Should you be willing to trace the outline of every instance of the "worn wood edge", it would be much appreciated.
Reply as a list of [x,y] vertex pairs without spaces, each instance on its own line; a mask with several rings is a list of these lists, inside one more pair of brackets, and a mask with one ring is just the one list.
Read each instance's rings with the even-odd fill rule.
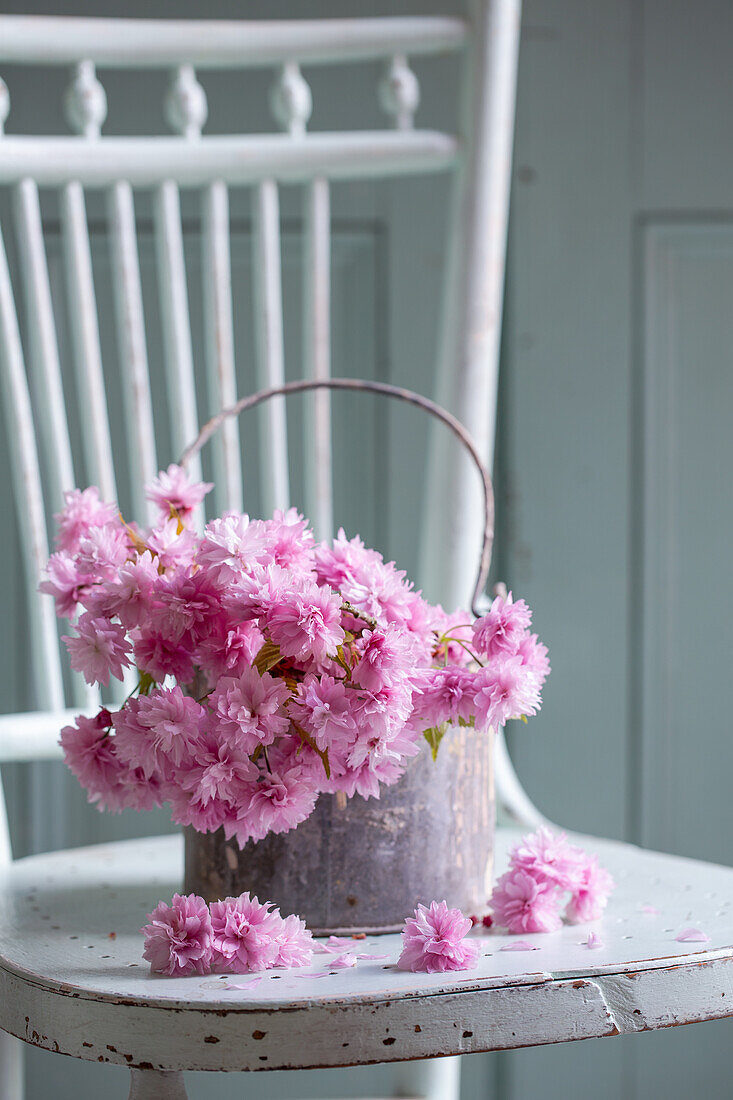
[[353,1004],[309,1003],[295,1008],[245,1009],[239,1006],[188,1011],[183,1021],[180,1009],[151,1007],[119,1002],[90,1002],[84,997],[58,993],[0,970],[0,1025],[30,1045],[87,1060],[158,1070],[247,1071],[337,1067],[491,1051],[625,1034],[733,1016],[733,961],[730,957],[668,968],[578,979],[546,980],[497,988]]

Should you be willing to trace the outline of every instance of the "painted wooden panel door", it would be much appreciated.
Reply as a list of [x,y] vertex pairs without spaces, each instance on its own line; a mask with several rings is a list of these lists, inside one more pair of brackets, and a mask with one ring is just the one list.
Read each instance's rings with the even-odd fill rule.
[[[652,0],[526,2],[522,36],[500,446],[504,519],[504,571],[529,598],[553,639],[553,672],[541,718],[513,743],[520,774],[540,807],[555,820],[690,856],[733,862],[733,814],[727,683],[733,645],[730,623],[733,589],[728,561],[733,522],[731,496],[733,393],[731,362],[733,163],[727,138],[733,82],[727,47],[733,32],[733,10],[729,3]],[[729,1095],[729,1020],[627,1039],[519,1052],[499,1058],[500,1095],[515,1100],[539,1093],[555,1100],[593,1095],[604,1100]]]

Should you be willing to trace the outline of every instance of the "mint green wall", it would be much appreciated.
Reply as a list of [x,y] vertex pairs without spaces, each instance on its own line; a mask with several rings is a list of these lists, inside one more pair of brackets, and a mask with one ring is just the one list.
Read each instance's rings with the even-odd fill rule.
[[[731,863],[732,810],[728,790],[733,754],[726,728],[732,585],[727,559],[733,524],[730,484],[733,395],[733,158],[730,151],[732,4],[717,0],[524,0],[497,464],[499,570],[536,610],[536,625],[550,647],[553,670],[542,715],[512,738],[514,755],[529,792],[546,814],[568,826]],[[335,187],[336,243],[344,319],[336,331],[334,354],[346,373],[361,371],[430,390],[444,233],[442,180],[369,185]],[[726,1021],[647,1035],[466,1059],[462,1100],[520,1100],[541,1093],[546,1100],[723,1097],[730,1095],[726,1045],[731,1031]],[[359,406],[365,449],[373,445],[376,465],[360,468],[354,486],[341,485],[341,514],[369,537],[414,571],[425,434],[417,414],[392,410],[383,417]],[[192,1100],[375,1095],[387,1091],[391,1070],[369,1069],[353,1073],[244,1078],[191,1077]],[[25,845],[150,831],[152,824],[89,814],[73,785],[66,783],[59,816],[19,820]],[[59,1100],[104,1093],[112,1100],[126,1096],[125,1074],[32,1052],[29,1059],[32,1100],[53,1088]],[[379,125],[375,66],[363,66],[349,80],[349,97],[330,94],[341,74],[313,72],[314,126]],[[264,126],[268,74],[252,74],[244,96],[225,77],[207,80],[211,109],[223,130]],[[8,0],[5,10],[54,13],[200,16],[198,2]],[[142,81],[133,98],[122,95],[122,76],[105,75],[112,130],[157,129],[164,80]],[[6,73],[14,104],[11,122],[41,131],[61,126],[58,96],[64,79],[44,83]],[[439,59],[414,66],[423,80],[423,120],[451,127],[455,63]],[[312,0],[308,15],[460,12],[460,1]],[[209,0],[207,16],[287,17],[306,14],[297,0]],[[23,700],[22,649],[2,637],[10,666],[5,710]],[[5,539],[0,564],[13,568],[14,543]],[[297,219],[297,195],[284,191],[285,213]],[[238,211],[246,238],[246,195]],[[297,224],[289,246],[297,260]],[[249,277],[242,261],[242,299]],[[297,320],[287,338],[296,347]]]

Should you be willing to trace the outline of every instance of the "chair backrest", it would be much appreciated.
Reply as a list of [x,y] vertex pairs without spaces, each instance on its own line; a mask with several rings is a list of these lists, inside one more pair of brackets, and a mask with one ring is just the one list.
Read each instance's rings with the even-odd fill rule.
[[[475,0],[467,19],[434,17],[255,22],[123,20],[0,16],[0,65],[72,67],[63,107],[74,136],[1,135],[11,107],[10,91],[0,80],[0,187],[11,199],[8,218],[15,230],[0,237],[0,359],[3,405],[28,591],[36,714],[24,716],[22,726],[0,719],[0,760],[53,756],[62,711],[99,701],[82,684],[65,678],[51,599],[35,591],[48,554],[47,523],[68,488],[94,482],[106,498],[115,498],[121,461],[128,474],[132,518],[147,518],[141,486],[157,472],[156,420],[149,368],[136,210],[143,195],[151,199],[170,440],[175,455],[198,434],[198,421],[181,196],[196,203],[201,245],[201,287],[209,408],[232,404],[237,396],[229,221],[230,190],[249,189],[253,232],[253,317],[259,385],[279,385],[285,378],[279,192],[282,183],[302,186],[304,239],[302,371],[307,378],[330,376],[330,181],[451,171],[455,181],[436,396],[468,426],[487,462],[492,454],[521,0]],[[432,442],[421,582],[447,604],[465,603],[470,591],[481,528],[480,488],[465,458],[445,458],[446,441],[438,432]],[[378,91],[387,124],[377,131],[308,132],[313,97],[300,67],[375,61],[385,63]],[[275,73],[270,105],[281,132],[206,136],[207,98],[196,72],[266,67]],[[100,73],[107,69],[170,71],[165,113],[175,136],[102,137],[108,104]],[[413,128],[420,92],[409,58],[447,51],[463,56],[462,100],[454,133]],[[312,439],[306,450],[305,506],[320,537],[328,537],[333,524],[330,404],[327,393],[311,395]],[[109,242],[118,376],[114,396],[109,393],[91,252],[88,205],[102,194]],[[285,403],[275,400],[263,409],[260,502],[264,514],[289,502]],[[242,508],[242,453],[238,424],[230,420],[216,441],[214,509]],[[52,291],[40,192],[54,194],[61,226],[66,317],[59,317],[59,298]],[[68,327],[84,431],[70,427],[59,356],[59,324]],[[15,238],[19,279],[12,279],[7,251]],[[118,401],[126,429],[115,435]],[[17,305],[26,320],[22,336]]]

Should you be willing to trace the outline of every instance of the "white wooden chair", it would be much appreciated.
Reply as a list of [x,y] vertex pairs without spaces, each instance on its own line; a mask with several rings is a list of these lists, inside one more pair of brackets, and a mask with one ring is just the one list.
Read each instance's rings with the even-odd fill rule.
[[[135,211],[138,189],[152,192],[170,430],[175,454],[194,438],[198,430],[180,200],[182,187],[200,196],[207,379],[212,410],[233,403],[236,395],[229,227],[229,189],[251,190],[259,383],[278,386],[284,379],[279,184],[302,184],[306,248],[304,374],[314,378],[329,377],[330,181],[439,172],[454,174],[452,228],[437,395],[466,424],[487,460],[492,455],[520,0],[475,0],[469,18],[404,18],[256,23],[173,22],[0,17],[0,64],[73,66],[65,110],[76,137],[6,136],[0,140],[0,187],[11,194],[22,294],[14,284],[0,237],[0,356],[2,395],[29,597],[36,711],[0,718],[0,762],[58,758],[57,731],[92,695],[64,682],[53,609],[35,590],[48,553],[47,520],[68,487],[96,482],[105,498],[115,498],[119,459],[128,463],[136,517],[146,516],[140,487],[157,469]],[[579,953],[576,934],[554,942],[549,961],[528,975],[521,956],[506,955],[503,969],[464,981],[415,983],[386,969],[382,993],[359,992],[355,979],[323,998],[318,982],[282,1001],[275,992],[231,998],[205,985],[157,983],[151,994],[132,971],[139,963],[139,938],[132,934],[147,906],[176,885],[180,853],[176,838],[114,844],[12,862],[5,814],[0,812],[0,1026],[39,1047],[132,1067],[132,1097],[183,1097],[182,1070],[305,1067],[420,1058],[637,1030],[670,1022],[663,998],[673,998],[677,1022],[726,1014],[722,969],[733,957],[717,907],[708,917],[711,946],[692,958],[686,945],[665,942],[668,967],[652,934],[630,946],[617,928],[602,954]],[[433,444],[421,580],[452,606],[468,599],[480,535],[479,487],[467,462],[443,460],[445,440],[437,433]],[[376,60],[386,63],[379,96],[393,126],[374,132],[306,133],[312,98],[299,66]],[[195,70],[264,67],[278,73],[271,102],[282,134],[202,137],[208,106]],[[86,206],[92,191],[106,196],[127,446],[124,457],[112,452]],[[172,71],[166,110],[176,137],[101,137],[107,100],[96,70],[107,67]],[[66,415],[39,189],[58,192],[76,385],[88,414],[80,478]],[[717,898],[733,896],[733,873],[642,854],[619,844],[599,849],[620,880],[618,922],[650,878],[677,904],[675,876]],[[459,52],[464,62],[463,101],[456,135],[412,127],[420,91],[408,58],[443,51]],[[307,510],[324,538],[332,528],[329,396],[321,392],[310,399],[315,436],[306,471]],[[285,404],[273,401],[265,410],[262,498],[264,512],[289,501]],[[228,422],[215,450],[216,508],[242,506],[241,452],[238,425]],[[506,816],[525,827],[543,820],[516,780],[502,740],[497,749],[497,796]],[[414,1065],[406,1087],[433,1100],[457,1100],[459,1062],[451,1058]],[[4,1099],[22,1095],[20,1043],[4,1035],[0,1079]],[[126,928],[106,949],[99,969],[79,966],[79,952],[93,947],[112,919]],[[0,83],[0,121],[10,112],[9,91]],[[106,897],[113,877],[124,894],[125,906]],[[22,297],[27,337],[22,342],[15,303]],[[631,970],[645,979],[632,988],[623,976]],[[335,1018],[331,998],[342,998]]]

